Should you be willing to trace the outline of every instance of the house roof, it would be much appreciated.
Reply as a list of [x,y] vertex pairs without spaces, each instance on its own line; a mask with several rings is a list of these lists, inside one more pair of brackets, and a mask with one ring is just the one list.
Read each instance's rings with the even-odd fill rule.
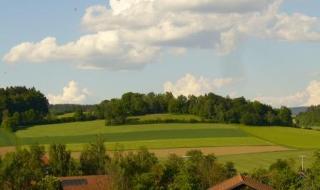
[[256,190],[273,190],[273,188],[269,186],[256,181],[251,178],[250,178],[246,176],[238,175],[234,177],[212,187],[207,190],[231,190],[241,186],[247,186]]
[[95,176],[79,176],[65,177],[61,177],[59,178],[63,190],[99,190],[103,189],[105,190],[109,189],[110,185],[110,179],[108,176],[104,175],[99,175]]

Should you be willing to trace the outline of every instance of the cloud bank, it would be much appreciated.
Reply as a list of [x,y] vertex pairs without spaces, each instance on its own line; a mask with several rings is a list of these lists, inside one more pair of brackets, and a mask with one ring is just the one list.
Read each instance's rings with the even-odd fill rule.
[[225,55],[235,50],[238,44],[251,37],[292,42],[320,41],[320,23],[319,18],[309,16],[299,13],[290,14],[279,11],[282,0],[199,0],[195,1],[183,0],[110,0],[110,8],[100,5],[88,7],[83,15],[82,24],[89,33],[76,40],[65,44],[59,44],[57,39],[53,37],[48,37],[38,42],[25,42],[13,47],[2,59],[7,63],[30,62],[42,63],[49,62],[71,62],[81,68],[104,68],[116,70],[123,70],[140,68],[148,64],[156,61],[158,56],[169,50],[176,50],[200,48],[209,49],[220,55]]
[[166,92],[171,92],[175,96],[184,95],[186,96],[191,95],[195,95],[197,96],[202,95],[209,92],[214,92],[214,91],[231,84],[234,80],[230,78],[221,78],[213,79],[202,77],[204,76],[197,77],[191,74],[186,74],[186,75],[179,79],[175,82],[168,81],[163,85],[165,93]]
[[271,105],[279,107],[282,106],[287,106],[291,107],[300,106],[304,106],[319,105],[320,103],[320,81],[315,80],[310,82],[308,86],[302,91],[296,93],[292,95],[282,97],[262,96],[256,97],[255,99]]
[[73,81],[70,81],[67,86],[64,87],[63,90],[62,94],[55,95],[49,94],[48,95],[49,103],[52,104],[80,104],[84,102],[87,98],[90,93],[89,92],[86,88],[80,89],[80,88],[77,82]]

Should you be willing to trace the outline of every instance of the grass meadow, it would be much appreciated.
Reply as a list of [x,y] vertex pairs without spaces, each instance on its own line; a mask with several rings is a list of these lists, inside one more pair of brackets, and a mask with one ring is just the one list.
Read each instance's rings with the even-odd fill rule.
[[[219,155],[220,161],[231,161],[235,163],[239,171],[250,171],[255,168],[268,166],[277,159],[286,158],[294,160],[299,163],[299,155],[306,155],[306,164],[311,163],[314,151],[320,148],[320,132],[315,130],[311,130],[283,127],[250,127],[233,124],[190,123],[176,124],[148,124],[113,126],[106,126],[103,120],[79,122],[35,126],[13,133],[0,129],[0,146],[28,145],[35,144],[41,144],[46,145],[54,143],[62,143],[67,144],[68,149],[74,152],[79,152],[88,143],[95,141],[98,136],[104,137],[108,151],[120,148],[126,150],[133,150],[144,147],[154,150],[160,149],[172,151],[182,151],[178,148],[188,148],[192,149],[210,147],[227,147],[232,147],[238,148],[249,146],[248,150],[254,147],[261,147],[261,152],[253,153],[240,152],[233,155]],[[138,120],[149,120],[162,118],[179,119],[191,119],[196,120],[197,116],[181,115],[156,114],[154,115],[143,116]],[[264,152],[262,147],[266,146],[282,147],[286,149],[281,150],[275,149],[275,152]]]

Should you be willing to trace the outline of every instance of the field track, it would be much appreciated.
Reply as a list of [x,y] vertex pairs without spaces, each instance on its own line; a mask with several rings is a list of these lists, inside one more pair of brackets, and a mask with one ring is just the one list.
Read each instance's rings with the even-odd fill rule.
[[286,151],[291,150],[285,147],[279,146],[235,146],[231,147],[206,147],[191,149],[193,148],[186,148],[166,149],[150,150],[150,151],[155,153],[157,156],[161,157],[165,157],[169,155],[174,153],[180,156],[184,156],[188,150],[199,150],[203,152],[205,154],[215,154],[216,156],[229,155],[243,154],[250,153],[272,152],[284,151]]
[[[181,148],[159,149],[152,149],[148,151],[155,153],[156,156],[161,157],[161,158],[166,157],[171,154],[175,154],[179,156],[185,156],[187,151],[194,150],[199,150],[203,152],[205,154],[214,154],[217,156],[228,155],[245,154],[250,153],[275,152],[286,151],[291,150],[285,147],[279,146],[234,146],[230,147],[212,147],[190,148]],[[9,152],[12,152],[16,150],[15,147],[0,147],[0,154],[1,156]],[[78,152],[72,152],[73,157],[77,158],[81,154]],[[108,152],[112,154],[112,150]]]

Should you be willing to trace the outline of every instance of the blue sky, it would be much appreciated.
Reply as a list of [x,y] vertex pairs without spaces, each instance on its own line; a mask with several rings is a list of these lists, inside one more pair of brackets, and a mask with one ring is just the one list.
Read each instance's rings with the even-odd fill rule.
[[[248,10],[244,10],[245,5],[231,5],[214,0],[211,9],[204,10],[200,0],[197,5],[179,4],[174,5],[157,3],[142,4],[139,0],[128,0],[124,3],[110,6],[108,1],[96,0],[44,1],[40,0],[28,1],[11,0],[2,2],[0,14],[1,31],[0,36],[0,86],[24,85],[30,87],[34,86],[47,95],[51,103],[97,103],[104,99],[119,96],[126,91],[143,92],[158,92],[171,91],[175,94],[201,94],[211,91],[222,95],[243,96],[277,106],[283,105],[294,106],[320,104],[320,11],[320,2],[316,0],[288,0],[280,3],[278,9],[268,16],[269,20],[255,19],[255,15],[263,15],[278,0],[267,0],[262,1],[252,0],[257,5]],[[96,43],[85,47],[76,43],[82,36],[95,35],[87,38],[86,44]],[[218,22],[221,15],[221,28],[215,24],[205,23],[203,18],[214,18],[219,18],[210,22]],[[54,37],[56,41],[49,40],[49,45],[37,44],[48,37]],[[24,42],[31,44],[23,49],[11,49]],[[246,19],[261,25],[247,25]],[[135,13],[150,10],[143,16]],[[237,20],[232,19],[231,14],[238,14]],[[167,15],[173,15],[182,17],[178,20]],[[144,8],[151,4],[155,9]],[[89,13],[90,6],[96,12]],[[85,15],[90,16],[84,21]],[[157,30],[161,26],[161,33]],[[56,45],[52,50],[52,44]],[[67,46],[71,42],[75,43]]]

